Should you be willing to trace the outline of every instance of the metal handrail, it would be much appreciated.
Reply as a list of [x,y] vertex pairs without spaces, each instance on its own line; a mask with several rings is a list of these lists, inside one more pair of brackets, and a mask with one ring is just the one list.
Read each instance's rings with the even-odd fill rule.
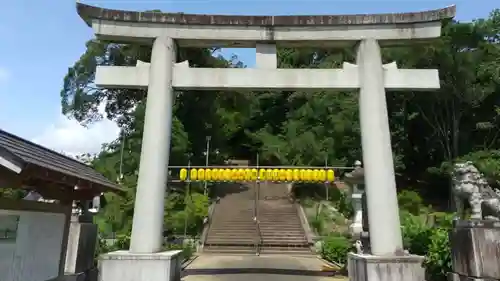
[[258,218],[259,215],[258,210],[260,194],[260,179],[259,176],[257,180],[255,183],[255,188],[256,186],[255,193],[255,202],[254,206],[255,210],[255,214],[254,220],[256,225],[257,235],[258,235],[257,240],[255,245],[255,249],[256,255],[260,255],[260,247],[262,243],[262,236],[260,226],[260,222]]
[[208,215],[208,220],[206,224],[204,226],[204,230],[203,228],[202,234],[200,238],[200,245],[203,249],[207,236],[208,238],[208,233],[210,229],[212,223],[213,217],[216,207],[220,200],[221,199],[217,198],[216,201],[211,204]]
[[258,237],[255,247],[256,247],[256,254],[259,255],[260,255],[260,247],[262,243],[262,236],[260,228],[260,222],[257,218],[256,220],[256,225]]

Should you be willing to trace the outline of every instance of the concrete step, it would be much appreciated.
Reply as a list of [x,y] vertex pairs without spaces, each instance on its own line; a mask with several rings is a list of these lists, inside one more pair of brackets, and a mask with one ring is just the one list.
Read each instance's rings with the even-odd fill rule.
[[252,246],[254,245],[259,242],[256,240],[243,240],[239,241],[235,240],[210,240],[206,239],[208,240],[204,243],[207,245],[211,245],[230,246]]
[[223,235],[217,234],[209,237],[208,236],[206,241],[258,241],[258,235],[247,236],[243,237],[237,236]]
[[203,253],[214,253],[235,254],[250,254],[255,255],[256,250],[254,246],[227,246],[209,245],[205,245],[203,248]]
[[274,219],[279,220],[294,219],[298,219],[298,218],[297,214],[271,214],[273,215],[258,214],[258,217],[261,219]]
[[300,231],[297,231],[293,233],[283,232],[272,232],[268,231],[264,232],[261,231],[261,235],[263,236],[270,237],[301,237],[305,236],[304,232]]
[[288,224],[290,225],[280,224],[276,224],[270,225],[272,224],[267,225],[263,224],[260,224],[260,229],[276,230],[280,232],[282,232],[290,230],[302,230],[302,226],[300,225],[294,225]]
[[285,255],[302,256],[315,256],[316,254],[310,250],[310,248],[305,246],[303,247],[267,247],[265,246],[260,248],[260,254],[267,254],[271,255],[274,254],[278,255],[281,254]]
[[240,237],[244,238],[249,237],[255,237],[258,235],[256,231],[251,231],[245,232],[247,233],[241,232],[237,233],[229,231],[223,231],[219,232],[209,232],[207,238],[210,237]]
[[259,220],[261,226],[262,225],[297,225],[303,225],[298,221],[282,221],[264,220]]
[[228,216],[253,216],[253,215],[255,211],[254,210],[242,212],[228,212],[227,210],[233,210],[238,208],[234,206],[230,206],[226,207],[223,207],[225,210],[224,212],[221,207],[221,210],[217,210],[219,211],[219,215],[216,210],[214,213],[215,215]]
[[243,230],[256,229],[256,225],[255,224],[249,225],[240,225],[222,224],[215,224],[210,226],[209,230],[224,230],[222,231],[229,230],[236,230],[234,231]]
[[281,225],[302,225],[300,221],[296,220],[282,221],[264,220],[259,220],[260,225]]
[[301,230],[302,230],[302,226],[301,224],[297,224],[273,223],[264,223],[260,222],[259,224],[260,228],[272,229],[281,230],[281,232],[284,232],[284,230],[282,229],[293,230],[293,228],[297,228]]
[[[260,226],[258,230],[260,230],[261,233],[272,234],[290,234],[297,235],[302,234],[304,233],[301,227],[287,227],[283,226],[273,227],[268,227]],[[289,233],[292,232],[294,233]]]
[[289,239],[294,239],[298,237],[302,238],[306,237],[304,233],[296,233],[296,234],[291,236],[287,236],[281,235],[283,233],[275,232],[262,232],[261,230],[260,235],[260,237],[271,239],[275,238],[278,239],[286,239],[291,238]]
[[216,221],[212,222],[211,226],[215,225],[228,226],[241,226],[243,227],[252,225],[255,226],[255,222],[252,220],[249,220],[245,221]]
[[288,246],[293,245],[297,246],[308,245],[307,240],[303,238],[301,239],[294,240],[288,239],[279,239],[275,240],[267,239],[263,239],[261,240],[261,244],[266,245],[281,245]]
[[305,233],[301,230],[293,231],[282,232],[284,231],[264,231],[263,233],[261,229],[261,233],[262,235],[275,236],[303,236],[304,234]]
[[243,230],[252,229],[256,229],[256,225],[255,224],[247,225],[243,225],[225,224],[212,224],[214,225],[210,225],[210,229],[227,230]]

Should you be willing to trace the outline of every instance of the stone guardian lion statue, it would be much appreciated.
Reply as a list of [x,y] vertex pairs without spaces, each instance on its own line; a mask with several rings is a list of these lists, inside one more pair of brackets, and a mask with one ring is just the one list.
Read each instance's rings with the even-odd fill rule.
[[467,201],[471,208],[471,219],[476,220],[488,219],[489,220],[500,220],[500,191],[496,189],[491,188],[483,174],[474,166],[472,162],[468,161],[467,162],[455,163],[452,175],[453,192],[457,213],[458,219],[463,219],[465,207],[463,202]]

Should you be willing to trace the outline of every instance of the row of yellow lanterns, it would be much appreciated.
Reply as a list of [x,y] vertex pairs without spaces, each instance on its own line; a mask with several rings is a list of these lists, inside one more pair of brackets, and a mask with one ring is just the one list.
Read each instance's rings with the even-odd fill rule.
[[255,181],[258,179],[261,181],[300,182],[333,182],[335,178],[334,170],[330,169],[249,169],[202,169],[188,169],[184,168],[180,170],[180,180],[185,181],[189,180],[194,181],[234,182],[243,181]]

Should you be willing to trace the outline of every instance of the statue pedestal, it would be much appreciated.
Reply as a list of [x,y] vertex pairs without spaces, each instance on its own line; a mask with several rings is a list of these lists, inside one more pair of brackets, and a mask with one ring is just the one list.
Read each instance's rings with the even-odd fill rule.
[[348,258],[348,265],[349,281],[387,281],[391,280],[404,281],[420,281],[425,280],[425,269],[421,266],[424,260],[423,256],[410,255],[394,256],[377,256],[366,254],[361,254],[349,253]]
[[469,281],[496,280],[500,280],[500,221],[470,220],[471,221],[460,220],[454,222],[453,228],[450,232],[450,242],[452,250],[452,271],[448,277],[450,281],[460,281],[465,280]]

